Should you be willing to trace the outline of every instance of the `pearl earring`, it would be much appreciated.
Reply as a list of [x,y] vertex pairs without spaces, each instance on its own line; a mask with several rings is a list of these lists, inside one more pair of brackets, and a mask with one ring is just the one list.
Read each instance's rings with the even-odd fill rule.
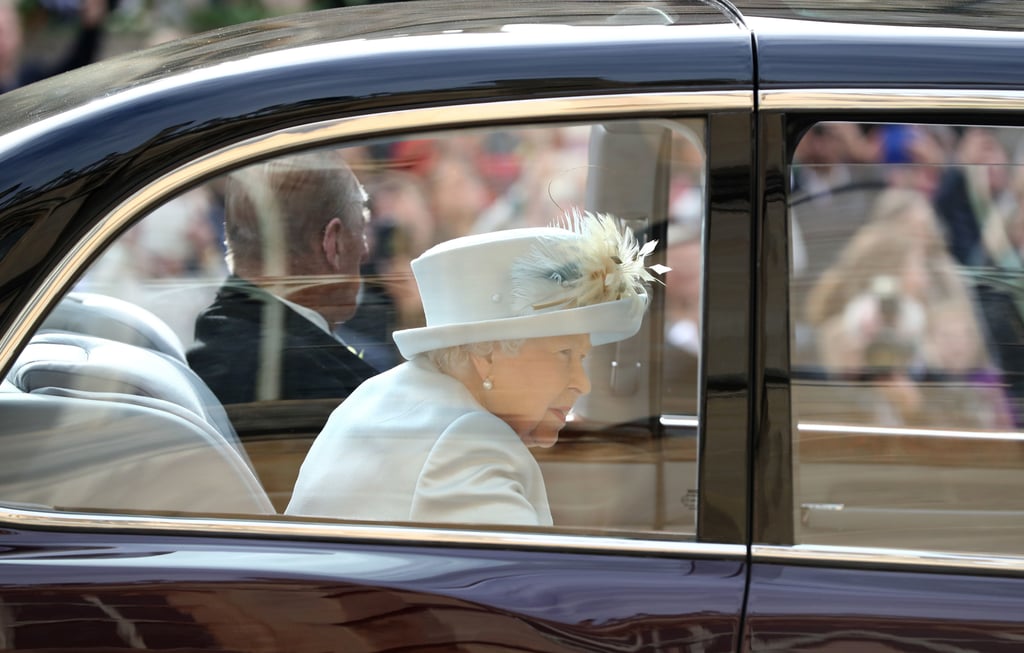
[[482,381],[482,386],[485,391],[489,391],[493,389],[493,381],[488,377]]

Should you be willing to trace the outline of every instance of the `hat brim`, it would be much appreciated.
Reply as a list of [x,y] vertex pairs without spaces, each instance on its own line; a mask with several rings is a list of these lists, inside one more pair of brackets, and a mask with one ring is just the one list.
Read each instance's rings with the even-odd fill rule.
[[577,308],[556,310],[532,315],[475,322],[414,328],[393,332],[393,338],[403,358],[410,359],[424,352],[472,343],[582,334],[589,334],[593,347],[630,338],[639,331],[647,303],[646,294]]

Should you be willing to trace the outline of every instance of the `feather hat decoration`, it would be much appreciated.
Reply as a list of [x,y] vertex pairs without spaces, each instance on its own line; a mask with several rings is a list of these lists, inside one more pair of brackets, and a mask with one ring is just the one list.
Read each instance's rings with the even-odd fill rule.
[[531,310],[538,311],[554,308],[582,307],[644,294],[647,282],[659,281],[655,275],[667,272],[671,268],[661,265],[645,266],[645,259],[655,250],[658,240],[652,240],[641,246],[631,231],[622,227],[613,215],[571,209],[555,226],[564,229],[578,237],[539,239],[529,254],[516,261],[510,271],[517,313],[524,314]]
[[558,224],[550,227],[512,229],[462,237],[436,245],[411,263],[420,293],[427,326],[397,331],[392,335],[403,356],[410,359],[423,352],[477,342],[522,339],[588,333],[594,346],[627,339],[639,331],[648,302],[646,284],[669,269],[659,265],[645,266],[645,258],[655,250],[656,241],[640,246],[630,230],[622,228],[614,216],[571,210]]

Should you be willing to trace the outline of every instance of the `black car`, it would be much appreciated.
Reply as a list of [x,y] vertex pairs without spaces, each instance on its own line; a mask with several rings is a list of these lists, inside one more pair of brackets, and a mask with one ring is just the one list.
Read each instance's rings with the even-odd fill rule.
[[[466,651],[1017,651],[1024,647],[1024,57],[1024,7],[1014,0],[851,2],[764,0],[434,2],[428,0],[320,11],[225,28],[101,62],[0,96],[0,648],[7,650]],[[426,320],[409,262],[448,239],[542,225],[573,209],[611,214],[667,271],[650,285],[647,315],[635,337],[594,348],[586,360],[590,391],[575,404],[554,446],[530,449],[542,473],[554,526],[360,517],[295,514],[287,510],[302,462],[329,417],[359,383],[405,364],[391,334]],[[299,218],[280,218],[278,186],[248,184],[262,220],[238,227],[236,187],[250,172],[312,155],[351,169],[366,192],[365,222],[333,237],[327,212],[302,251],[285,248]],[[243,240],[256,234],[266,274],[256,280],[243,261]],[[303,194],[305,220],[327,203]],[[339,267],[310,272],[321,253]],[[377,488],[387,492],[393,469],[384,467]],[[249,332],[231,320],[245,312],[253,316]],[[322,382],[344,368],[347,386]]]

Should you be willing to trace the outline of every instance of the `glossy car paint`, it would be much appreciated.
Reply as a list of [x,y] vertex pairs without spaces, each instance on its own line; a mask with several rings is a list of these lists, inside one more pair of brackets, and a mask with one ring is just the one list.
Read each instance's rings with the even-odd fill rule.
[[[372,7],[235,28],[112,61],[0,98],[0,271],[0,332],[9,332],[50,270],[88,230],[133,192],[193,157],[262,133],[308,122],[397,109],[520,99],[656,91],[857,89],[868,92],[863,106],[801,108],[717,114],[709,118],[707,333],[702,419],[700,543],[790,545],[793,540],[789,392],[786,202],[786,163],[802,126],[819,119],[896,119],[909,113],[897,106],[882,111],[870,104],[871,89],[1024,90],[1021,37],[1004,31],[949,32],[947,24],[904,31],[857,23],[886,20],[881,12],[833,27],[792,20],[781,4],[750,1],[745,19],[707,7],[694,9],[709,25],[549,31],[541,39],[521,31],[436,35],[416,24],[440,24],[446,11],[461,21],[472,17],[446,3]],[[1021,640],[1024,586],[1019,567],[986,574],[968,564],[937,569],[909,564],[912,554],[866,563],[754,556],[749,579],[743,555],[717,556],[682,544],[676,553],[624,555],[621,550],[601,552],[581,538],[578,552],[564,546],[406,545],[337,533],[306,536],[165,532],[97,521],[97,529],[28,527],[13,520],[0,535],[0,595],[6,615],[3,646],[10,649],[179,647],[203,650],[383,650],[450,647],[548,650],[1012,650]],[[552,18],[572,4],[531,4],[532,18]],[[1020,124],[1019,112],[986,112],[992,121]],[[479,8],[495,24],[509,2]],[[965,110],[932,115],[938,120],[973,116]],[[930,118],[915,108],[914,120]]]
[[[1021,46],[1019,33],[898,26],[873,26],[869,29],[859,25],[814,23],[811,30],[802,22],[750,17],[747,22],[756,35],[759,58],[759,88],[763,90],[806,88],[912,88],[977,89],[1020,88],[1024,81],[1024,72],[1004,56]],[[816,52],[814,57],[799,56],[810,51]]]
[[24,532],[5,536],[2,597],[5,610],[15,618],[4,630],[7,649],[90,648],[109,650],[180,647],[197,650],[288,651],[429,649],[448,650],[454,647],[525,651],[603,650],[735,650],[735,617],[744,577],[743,562],[546,553],[498,549],[464,550],[351,543],[347,545],[148,536],[103,536]]
[[[1021,25],[1021,15],[989,16],[986,30],[951,30],[948,16],[935,16],[936,25],[928,29],[925,15],[913,26],[867,25],[847,22],[822,24],[783,19],[752,7],[746,21],[755,34],[758,59],[759,95],[765,109],[758,117],[760,283],[756,342],[761,344],[758,416],[761,428],[755,429],[752,534],[754,545],[743,647],[749,651],[1017,651],[1024,627],[1024,576],[1020,563],[1002,568],[968,556],[941,567],[912,552],[882,551],[871,557],[841,550],[815,556],[814,547],[801,547],[781,558],[756,553],[757,545],[794,543],[792,422],[789,389],[788,304],[789,242],[787,213],[788,163],[802,132],[817,121],[830,120],[1021,124],[1020,103],[1013,95],[1024,90],[1024,74],[1010,63],[1024,54],[1024,40],[1018,32],[992,30],[993,26]],[[885,14],[876,11],[857,22],[885,22]],[[805,92],[828,90],[812,105]],[[1005,4],[1006,12],[1019,12],[1017,4]]]
[[[436,546],[384,536],[368,540],[339,525],[312,539],[300,524],[272,529],[226,524],[162,534],[128,521],[97,522],[94,529],[13,526],[0,536],[0,600],[9,616],[2,629],[5,648],[184,648],[196,650],[289,651],[427,649],[736,651],[745,585],[746,484],[734,464],[735,448],[728,457],[712,456],[705,466],[707,488],[728,480],[719,492],[709,492],[702,541],[736,543],[727,553],[696,544],[666,542],[659,554],[619,545],[608,551],[585,537],[555,546],[536,536],[528,546],[497,546],[480,536]],[[324,120],[442,105],[613,94],[752,90],[753,68],[748,34],[715,9],[693,3],[694,25],[547,27],[544,31],[480,29],[480,23],[501,24],[510,10],[505,2],[473,11],[479,33],[417,33],[417,22],[442,23],[445,11],[463,15],[446,2],[332,12],[236,28],[110,61],[4,96],[7,132],[0,143],[0,327],[7,334],[55,265],[112,210],[145,185],[198,156],[264,133]],[[726,115],[708,137],[723,142],[711,175],[724,177],[711,212],[724,226],[712,232],[735,260],[749,261],[749,112]],[[726,419],[744,456],[749,358],[731,356],[714,366],[716,380],[708,394],[709,423]],[[561,19],[574,5],[534,4],[528,22]],[[745,323],[746,303],[733,297],[733,324]],[[742,347],[747,334],[740,329],[730,345]],[[378,35],[352,25],[379,26]]]
[[1021,591],[1022,579],[891,569],[829,569],[789,565],[765,564],[753,566],[747,623],[748,632],[746,645],[750,651],[806,651],[837,650],[877,651],[982,651],[1003,652],[1018,651],[1024,631],[1024,595]]

